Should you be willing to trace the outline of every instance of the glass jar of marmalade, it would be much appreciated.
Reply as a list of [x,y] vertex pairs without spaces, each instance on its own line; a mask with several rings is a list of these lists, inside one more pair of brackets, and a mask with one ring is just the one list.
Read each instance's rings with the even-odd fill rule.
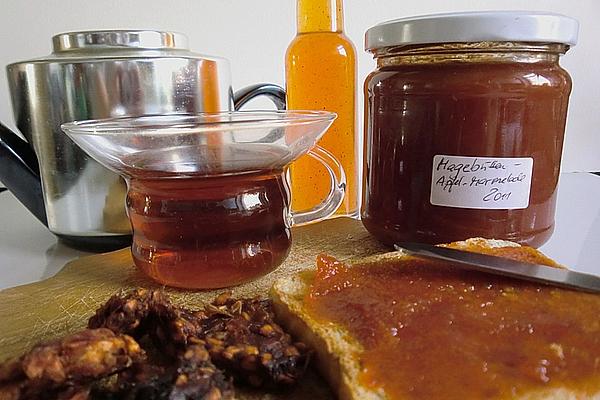
[[576,43],[578,28],[577,20],[556,14],[513,12],[479,12],[436,15],[396,20],[374,26],[366,32],[366,49],[374,54],[378,68],[368,76],[365,83],[365,160],[362,217],[365,227],[380,240],[390,245],[397,241],[450,242],[476,236],[509,240],[538,247],[549,239],[553,231],[556,196],[568,102],[571,86],[570,76],[558,63],[560,56]]

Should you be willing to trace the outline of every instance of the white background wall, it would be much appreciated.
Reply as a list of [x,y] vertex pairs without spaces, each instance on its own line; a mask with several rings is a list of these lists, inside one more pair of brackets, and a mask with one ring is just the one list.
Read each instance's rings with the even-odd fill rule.
[[[52,34],[66,31],[103,28],[139,28],[173,30],[188,34],[193,51],[223,56],[231,60],[234,89],[256,82],[284,83],[284,51],[295,33],[295,0],[289,0],[10,0],[2,0],[0,15],[0,120],[14,127],[4,66],[9,63],[44,55],[50,52]],[[600,0],[594,0],[379,0],[345,0],[345,15],[346,31],[357,47],[359,68],[359,110],[362,110],[362,81],[375,65],[369,54],[363,51],[363,34],[368,27],[385,20],[424,13],[477,10],[518,9],[559,12],[577,18],[581,24],[579,44],[563,58],[562,65],[573,75],[574,87],[571,99],[563,164],[563,171],[600,170]],[[257,102],[254,107],[264,107],[267,103]]]

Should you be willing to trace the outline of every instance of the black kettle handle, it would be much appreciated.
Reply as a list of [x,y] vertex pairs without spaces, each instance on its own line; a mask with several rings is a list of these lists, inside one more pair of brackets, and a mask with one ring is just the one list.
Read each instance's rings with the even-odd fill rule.
[[249,101],[254,98],[262,95],[266,96],[274,103],[278,110],[286,110],[286,94],[283,88],[274,84],[263,83],[249,86],[239,90],[234,93],[234,109],[238,110],[242,107]]
[[47,227],[47,218],[44,203],[38,163],[35,153],[29,144],[0,122],[0,180],[31,213]]

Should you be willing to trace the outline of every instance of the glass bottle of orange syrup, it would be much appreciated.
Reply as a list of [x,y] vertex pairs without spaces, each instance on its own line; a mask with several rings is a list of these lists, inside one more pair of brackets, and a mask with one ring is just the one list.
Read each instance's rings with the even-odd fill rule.
[[[358,159],[356,129],[356,52],[353,44],[343,32],[343,9],[342,0],[297,0],[297,34],[286,51],[286,75],[287,107],[291,110],[323,110],[336,112],[338,117],[318,144],[333,154],[340,162],[346,173],[347,185],[344,201],[334,216],[358,217]],[[315,160],[305,155],[291,165],[290,174],[292,189],[292,208],[297,211],[308,209],[323,200],[329,192],[330,180],[327,171]]]

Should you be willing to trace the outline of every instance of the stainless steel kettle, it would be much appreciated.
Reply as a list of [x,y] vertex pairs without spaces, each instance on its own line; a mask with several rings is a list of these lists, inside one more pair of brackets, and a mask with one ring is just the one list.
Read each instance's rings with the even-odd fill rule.
[[125,185],[121,178],[103,167],[80,150],[59,128],[62,123],[77,120],[170,113],[191,113],[237,109],[257,95],[266,95],[281,109],[285,108],[285,92],[278,85],[258,84],[233,93],[229,64],[226,59],[193,53],[188,49],[187,38],[179,33],[155,31],[109,30],[64,33],[53,36],[53,52],[49,56],[8,65],[7,71],[16,125],[28,141],[26,143],[0,123],[0,179],[33,214],[55,234],[69,244],[79,247],[104,249],[125,246],[130,242],[130,226],[125,213]]

